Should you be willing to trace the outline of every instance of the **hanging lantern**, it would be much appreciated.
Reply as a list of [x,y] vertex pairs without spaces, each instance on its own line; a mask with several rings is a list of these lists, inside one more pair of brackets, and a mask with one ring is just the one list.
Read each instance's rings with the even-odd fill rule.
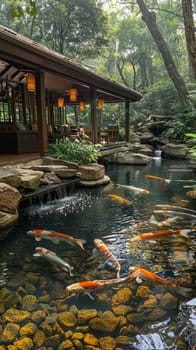
[[85,109],[85,103],[81,101],[79,103],[79,109],[80,111],[84,111]]
[[103,109],[104,105],[104,101],[100,99],[99,98],[97,105],[97,106],[99,109]]
[[31,73],[29,73],[26,77],[26,82],[27,90],[30,91],[36,91],[36,88],[35,75]]
[[69,96],[70,102],[76,102],[77,100],[77,89],[73,88],[69,90]]
[[57,101],[57,104],[59,108],[65,107],[64,106],[64,98],[60,97],[59,97]]

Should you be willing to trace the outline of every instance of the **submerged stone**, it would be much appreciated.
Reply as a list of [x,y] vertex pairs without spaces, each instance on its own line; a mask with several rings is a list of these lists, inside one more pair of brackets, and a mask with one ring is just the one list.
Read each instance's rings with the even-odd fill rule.
[[33,341],[37,347],[39,347],[43,345],[45,341],[45,335],[43,331],[41,330],[37,330],[34,335],[33,340]]
[[99,342],[102,350],[111,350],[115,349],[116,345],[116,340],[114,338],[107,336],[108,337],[103,337],[99,339]]
[[160,305],[161,308],[166,309],[175,309],[177,307],[177,303],[178,301],[176,297],[170,293],[167,293],[165,294],[161,297],[159,301]]
[[115,331],[116,328],[119,322],[118,318],[115,317],[111,318],[106,318],[96,317],[92,319],[91,319],[89,323],[90,328],[94,329],[92,330],[101,331],[111,332]]
[[1,341],[4,343],[9,344],[13,342],[18,336],[20,327],[18,324],[14,323],[8,323],[5,327],[1,336]]
[[89,344],[95,346],[97,346],[99,344],[99,340],[92,334],[90,333],[88,333],[84,335],[84,343]]
[[18,350],[30,350],[34,348],[33,342],[31,338],[25,337],[21,339],[20,339],[16,341],[15,341],[13,345],[17,347],[15,348]]
[[113,295],[112,299],[112,303],[114,304],[119,303],[125,303],[129,301],[132,296],[132,291],[127,287],[125,288],[123,288],[117,292],[117,293]]
[[30,312],[25,310],[18,310],[14,308],[9,308],[3,315],[3,320],[7,322],[20,323],[24,321],[29,319],[30,317]]
[[64,312],[63,312],[59,314],[58,315],[57,320],[62,326],[67,327],[74,327],[76,325],[77,321],[76,317],[70,312],[68,311]]
[[92,318],[97,316],[97,310],[95,309],[83,309],[78,311],[78,315],[77,316],[79,325],[80,324],[86,324],[88,320]]

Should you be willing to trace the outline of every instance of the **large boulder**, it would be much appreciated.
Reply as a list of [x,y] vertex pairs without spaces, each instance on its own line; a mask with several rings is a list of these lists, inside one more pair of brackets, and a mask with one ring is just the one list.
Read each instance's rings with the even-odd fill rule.
[[109,162],[113,163],[129,165],[145,165],[149,163],[152,158],[146,155],[139,153],[134,153],[127,151],[125,152],[120,152],[113,155],[108,158]]
[[21,183],[21,179],[20,176],[15,170],[4,167],[0,167],[0,182],[2,182],[10,185],[11,186],[18,188],[19,187]]
[[15,214],[18,208],[21,197],[21,195],[19,191],[15,188],[5,183],[1,183],[0,181],[0,199],[1,197],[0,204],[0,211],[6,212],[8,213]]
[[162,153],[163,157],[167,158],[178,159],[183,159],[187,158],[188,152],[188,146],[187,148],[186,144],[177,144],[169,143],[162,147]]
[[16,170],[19,175],[21,179],[20,187],[27,189],[35,190],[36,189],[40,186],[40,181],[43,176],[44,176],[44,172],[42,171],[36,171],[29,169],[24,169],[20,168],[22,169],[16,169]]
[[2,231],[1,230],[6,228],[14,223],[18,220],[18,211],[17,211],[14,213],[13,214],[0,211],[0,240],[5,238],[7,236],[8,232]]
[[104,177],[105,173],[105,167],[102,165],[94,163],[95,164],[82,165],[78,167],[78,170],[81,174],[80,178],[82,179],[80,180],[98,180]]
[[78,175],[78,169],[76,168],[69,168],[68,166],[64,165],[54,165],[50,164],[52,165],[42,165],[34,166],[33,168],[34,170],[38,170],[42,171],[46,173],[51,172],[55,173],[58,177],[63,179],[64,178],[69,178],[74,177]]

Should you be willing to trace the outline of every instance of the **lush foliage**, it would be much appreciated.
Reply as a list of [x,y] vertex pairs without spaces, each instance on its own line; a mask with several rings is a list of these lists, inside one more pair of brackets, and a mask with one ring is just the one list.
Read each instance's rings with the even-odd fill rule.
[[192,145],[189,151],[192,159],[195,160],[196,160],[196,133],[189,133],[191,134],[186,134],[187,138],[187,142],[191,143],[189,144]]
[[97,144],[97,145],[87,142],[83,141],[76,142],[78,141],[71,142],[73,141],[68,141],[64,143],[49,144],[48,153],[52,156],[58,159],[75,162],[81,165],[81,164],[96,163],[98,158],[101,156],[100,151],[101,145]]

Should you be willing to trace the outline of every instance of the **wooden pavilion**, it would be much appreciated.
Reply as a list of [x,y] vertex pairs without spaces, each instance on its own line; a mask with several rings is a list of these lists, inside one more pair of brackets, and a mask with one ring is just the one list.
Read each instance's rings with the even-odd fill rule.
[[129,108],[131,102],[139,101],[142,97],[140,93],[117,82],[94,72],[88,68],[70,59],[35,42],[34,41],[3,26],[0,26],[0,153],[19,153],[38,152],[42,157],[48,149],[49,136],[58,135],[60,137],[66,133],[66,105],[72,105],[76,106],[86,104],[90,105],[91,128],[92,132],[91,138],[94,143],[99,142],[99,132],[97,122],[97,102],[103,103],[125,103],[125,141],[129,142],[129,118],[130,113]]

